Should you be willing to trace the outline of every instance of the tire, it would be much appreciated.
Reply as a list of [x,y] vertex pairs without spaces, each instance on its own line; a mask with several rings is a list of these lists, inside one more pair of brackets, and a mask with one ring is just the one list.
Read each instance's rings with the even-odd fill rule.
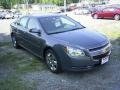
[[20,48],[20,47],[15,36],[11,36],[13,45],[13,47],[17,49]]
[[98,19],[98,15],[96,13],[93,17],[94,19]]
[[48,67],[49,70],[54,73],[58,73],[62,72],[61,67],[60,61],[58,57],[53,50],[50,49],[45,52],[45,57],[46,63]]
[[114,20],[118,20],[116,21],[120,20],[120,15],[116,14],[114,17]]

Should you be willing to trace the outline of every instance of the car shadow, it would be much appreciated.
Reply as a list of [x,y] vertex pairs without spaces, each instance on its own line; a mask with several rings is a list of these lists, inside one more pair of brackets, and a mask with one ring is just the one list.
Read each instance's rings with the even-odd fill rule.
[[118,21],[120,20],[115,20],[111,18],[100,18],[96,20],[103,20],[114,21]]

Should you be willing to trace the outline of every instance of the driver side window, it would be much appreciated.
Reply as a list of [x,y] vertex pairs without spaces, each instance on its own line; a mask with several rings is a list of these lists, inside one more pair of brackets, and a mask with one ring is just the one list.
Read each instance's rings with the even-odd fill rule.
[[27,28],[30,29],[40,29],[40,26],[36,19],[32,18],[30,18],[29,22],[28,20],[28,24]]
[[25,28],[28,20],[28,17],[24,17],[20,19],[19,24],[23,27]]

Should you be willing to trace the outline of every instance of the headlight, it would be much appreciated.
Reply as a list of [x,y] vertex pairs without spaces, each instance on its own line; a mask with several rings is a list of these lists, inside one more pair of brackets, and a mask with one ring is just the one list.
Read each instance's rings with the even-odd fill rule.
[[65,50],[66,53],[70,56],[74,57],[85,56],[85,54],[82,50],[70,47],[66,47]]

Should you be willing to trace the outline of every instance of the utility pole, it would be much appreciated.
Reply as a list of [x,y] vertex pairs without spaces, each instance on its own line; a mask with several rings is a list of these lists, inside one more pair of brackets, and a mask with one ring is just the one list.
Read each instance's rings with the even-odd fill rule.
[[12,2],[9,4],[11,5],[10,9],[12,9]]
[[26,0],[26,2],[27,14],[29,14],[29,0]]
[[64,11],[66,14],[67,4],[67,0],[64,0]]
[[81,1],[82,0],[79,0],[79,4]]

